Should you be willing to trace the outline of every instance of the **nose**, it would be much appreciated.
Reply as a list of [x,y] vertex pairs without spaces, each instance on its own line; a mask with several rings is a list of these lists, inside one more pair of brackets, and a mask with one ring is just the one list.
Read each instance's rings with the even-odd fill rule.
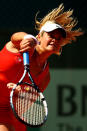
[[58,43],[58,41],[55,37],[54,39],[53,37],[52,42],[57,43]]
[[52,40],[53,42],[57,41],[56,38],[53,38]]

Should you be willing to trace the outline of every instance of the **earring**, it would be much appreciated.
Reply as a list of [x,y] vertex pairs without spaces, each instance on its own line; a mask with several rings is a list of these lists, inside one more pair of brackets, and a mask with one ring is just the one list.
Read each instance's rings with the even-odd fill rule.
[[62,52],[62,48],[61,46],[59,50],[56,54],[60,56]]
[[60,47],[59,54],[60,56],[62,52],[62,47]]

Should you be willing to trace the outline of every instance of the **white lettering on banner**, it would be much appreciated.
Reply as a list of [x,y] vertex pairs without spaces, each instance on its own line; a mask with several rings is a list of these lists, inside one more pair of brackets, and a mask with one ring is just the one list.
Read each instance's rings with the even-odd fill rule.
[[44,93],[45,96],[47,100],[48,106],[48,111],[49,111],[48,115],[48,119],[44,126],[41,127],[41,131],[62,131],[87,131],[87,70],[82,69],[84,70],[78,69],[79,70],[74,69],[70,70],[62,69],[51,69],[50,74],[51,72],[51,79],[50,83],[48,87]]

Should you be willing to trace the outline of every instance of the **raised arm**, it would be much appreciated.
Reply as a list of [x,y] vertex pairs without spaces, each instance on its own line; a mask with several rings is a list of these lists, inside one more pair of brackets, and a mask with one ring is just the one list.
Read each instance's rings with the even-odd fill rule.
[[11,41],[7,43],[7,49],[12,52],[16,53],[17,52],[21,52],[30,51],[30,54],[33,54],[36,43],[37,45],[36,38],[32,35],[28,34],[25,32],[16,32],[18,33],[14,33],[11,37]]
[[14,33],[11,37],[11,42],[14,44],[20,44],[20,42],[25,38],[23,37],[27,35],[27,33],[25,32],[16,32],[18,33]]

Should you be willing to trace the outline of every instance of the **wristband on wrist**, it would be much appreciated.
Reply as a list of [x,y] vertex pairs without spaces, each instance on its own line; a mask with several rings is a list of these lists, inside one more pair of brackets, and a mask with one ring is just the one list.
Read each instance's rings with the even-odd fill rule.
[[24,39],[32,38],[37,42],[35,43],[39,44],[38,40],[36,39],[37,38],[30,34],[27,35],[26,36],[25,34]]

